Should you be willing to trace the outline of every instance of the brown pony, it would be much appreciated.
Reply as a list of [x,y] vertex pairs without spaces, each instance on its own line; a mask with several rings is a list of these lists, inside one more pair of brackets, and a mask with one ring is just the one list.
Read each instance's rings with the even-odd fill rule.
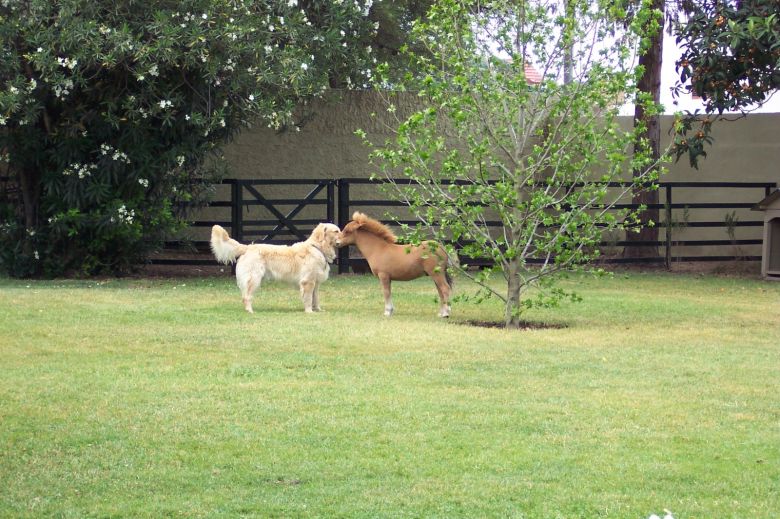
[[435,242],[425,242],[418,246],[396,244],[396,237],[389,228],[380,222],[356,211],[350,222],[345,225],[336,241],[338,247],[354,245],[358,248],[367,261],[373,274],[379,278],[382,286],[385,302],[384,316],[391,316],[394,309],[391,297],[391,280],[406,281],[429,275],[436,285],[440,301],[439,317],[449,317],[451,309],[449,303],[452,281],[447,271],[448,263],[448,256],[444,248]]

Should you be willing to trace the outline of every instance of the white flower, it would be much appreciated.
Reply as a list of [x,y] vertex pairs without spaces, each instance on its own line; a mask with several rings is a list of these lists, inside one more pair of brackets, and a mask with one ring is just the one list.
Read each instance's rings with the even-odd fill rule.
[[58,63],[63,67],[72,70],[77,66],[78,60],[67,58],[58,58]]
[[42,47],[38,47],[37,50],[38,53],[42,53],[44,49]]
[[185,160],[185,157],[180,155],[181,156],[177,156],[177,160],[176,158],[179,167],[180,167],[184,164]]
[[5,125],[7,121],[6,117],[2,116],[0,116],[0,126]]
[[288,0],[287,4],[289,8],[290,7],[296,7],[297,5],[297,0]]
[[203,20],[204,20],[208,19],[208,15],[205,13],[203,14],[201,15],[203,16],[201,16]]
[[274,24],[273,26],[272,24],[268,26],[269,31],[273,32],[275,29]]
[[[123,221],[128,224],[132,223],[135,216],[134,210],[127,210],[126,206],[122,205],[117,210],[120,221]],[[110,220],[113,222],[113,218]]]
[[141,186],[145,188],[147,188],[149,185],[149,179],[139,178],[138,181]]
[[128,156],[123,152],[116,150],[112,156],[113,161],[119,161],[124,162],[128,164],[130,163],[130,160]]
[[221,127],[225,127],[226,125],[224,118],[220,120],[220,125]]
[[10,86],[9,88],[9,92],[12,94],[16,94],[20,91],[14,86]]
[[308,69],[308,65],[306,63],[302,63],[301,65],[301,69],[305,71]]
[[248,101],[254,101],[255,98],[253,94],[250,94],[248,99],[250,100]]
[[159,75],[158,66],[155,64],[150,67],[148,74],[154,77],[160,76]]
[[36,260],[39,260],[40,258],[39,253],[36,249],[34,252],[34,256]]
[[143,75],[138,75],[137,79],[138,81],[143,82],[145,80],[145,76]]
[[185,114],[185,120],[188,121],[192,118],[191,117],[188,113],[186,116]]

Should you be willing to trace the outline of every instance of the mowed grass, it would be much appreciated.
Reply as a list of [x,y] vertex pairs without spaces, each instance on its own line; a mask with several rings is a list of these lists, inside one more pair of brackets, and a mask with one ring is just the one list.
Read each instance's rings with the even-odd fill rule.
[[[528,312],[526,319],[564,327],[518,331],[469,327],[463,321],[500,319],[500,304],[455,305],[450,321],[437,319],[433,284],[427,279],[394,284],[396,315],[384,319],[378,282],[367,276],[335,276],[322,287],[323,314],[305,315],[294,287],[268,284],[256,297],[254,315],[245,314],[232,277],[169,280],[27,281],[0,279],[0,517],[413,517],[644,518],[670,509],[675,518],[774,518],[780,512],[780,284],[736,278],[630,273],[602,279],[576,275],[564,283],[585,297],[582,303]],[[468,288],[460,279],[455,291]]]

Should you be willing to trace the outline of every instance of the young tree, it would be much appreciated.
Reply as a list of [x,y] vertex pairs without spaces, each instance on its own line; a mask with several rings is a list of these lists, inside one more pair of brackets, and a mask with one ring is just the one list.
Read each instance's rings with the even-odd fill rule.
[[694,93],[703,99],[705,106],[704,113],[686,113],[675,136],[674,151],[678,159],[687,154],[691,165],[696,168],[699,158],[706,156],[705,145],[712,143],[711,130],[713,122],[725,112],[747,112],[766,101],[780,86],[780,3],[776,0],[744,0],[734,1],[712,0],[682,0],[677,3],[681,14],[674,24],[676,39],[683,53],[676,64],[680,79],[675,88],[675,95]]
[[[406,89],[418,90],[425,107],[400,120],[393,139],[376,146],[372,156],[395,195],[408,204],[421,223],[417,235],[432,234],[441,241],[460,243],[464,257],[491,259],[495,267],[477,271],[463,271],[480,285],[479,297],[497,296],[504,302],[506,327],[518,327],[522,310],[534,304],[553,304],[570,295],[555,285],[556,275],[597,259],[602,233],[636,224],[636,213],[614,206],[631,193],[632,186],[646,186],[657,179],[656,163],[638,131],[621,132],[616,117],[625,95],[635,96],[638,88],[633,58],[648,41],[642,29],[656,13],[648,1],[642,4],[627,31],[620,30],[610,21],[625,18],[612,3],[570,0],[563,11],[558,4],[542,1],[494,1],[484,4],[462,0],[440,0],[429,13],[426,22],[415,25],[413,40],[426,47],[426,54],[412,56],[420,74],[407,77]],[[537,85],[528,78],[529,65],[537,68],[543,79]],[[637,99],[650,114],[657,109],[650,99]],[[525,291],[532,286],[540,286],[538,297],[526,298]],[[496,271],[503,276],[503,287],[497,287],[490,279]],[[573,79],[564,84],[564,68],[570,68]],[[624,175],[625,169],[641,172],[633,177]],[[388,109],[393,114],[397,108],[391,103]]]
[[371,57],[369,44],[376,27],[368,16],[372,0],[342,1],[308,0],[187,0],[179,2],[120,0],[2,0],[0,10],[0,155],[21,194],[0,193],[0,268],[18,276],[123,270],[144,259],[147,252],[178,225],[177,203],[196,197],[207,176],[204,161],[247,122],[294,128],[293,111],[298,102],[321,93],[329,84],[366,85]]

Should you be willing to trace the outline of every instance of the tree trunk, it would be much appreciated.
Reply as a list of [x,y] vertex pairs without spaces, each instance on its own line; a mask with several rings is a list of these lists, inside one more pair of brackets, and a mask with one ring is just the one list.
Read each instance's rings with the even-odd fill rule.
[[519,328],[520,324],[520,303],[521,291],[520,268],[519,260],[515,258],[510,260],[504,269],[507,277],[507,293],[505,309],[505,328]]
[[[661,72],[663,44],[663,24],[664,20],[663,15],[659,21],[660,27],[657,33],[651,38],[649,47],[639,59],[639,65],[644,66],[644,72],[638,83],[638,89],[649,94],[655,104],[660,101]],[[657,242],[659,238],[658,227],[648,227],[649,222],[659,223],[659,208],[649,208],[639,214],[641,225],[639,233],[627,231],[626,241],[638,243],[624,248],[624,256],[634,258],[657,257],[659,253],[657,244],[641,244],[641,242]],[[652,161],[657,162],[660,156],[660,122],[658,116],[648,116],[641,104],[637,103],[635,107],[634,122],[635,127],[640,123],[645,122],[646,128],[642,136],[649,143]],[[633,192],[632,203],[650,205],[659,203],[659,194],[657,190],[641,190]],[[665,8],[665,0],[653,0],[653,7],[663,13]],[[640,176],[642,171],[632,171],[634,177]]]
[[38,204],[40,198],[39,193],[39,183],[35,174],[28,171],[22,170],[17,173],[22,196],[22,200],[25,229],[35,229],[37,226]]
[[[563,59],[563,81],[566,86],[573,82],[574,74],[574,64],[573,47],[570,41],[567,40],[564,50]],[[565,0],[565,17],[567,21],[575,19],[575,12],[573,2],[573,0]]]

